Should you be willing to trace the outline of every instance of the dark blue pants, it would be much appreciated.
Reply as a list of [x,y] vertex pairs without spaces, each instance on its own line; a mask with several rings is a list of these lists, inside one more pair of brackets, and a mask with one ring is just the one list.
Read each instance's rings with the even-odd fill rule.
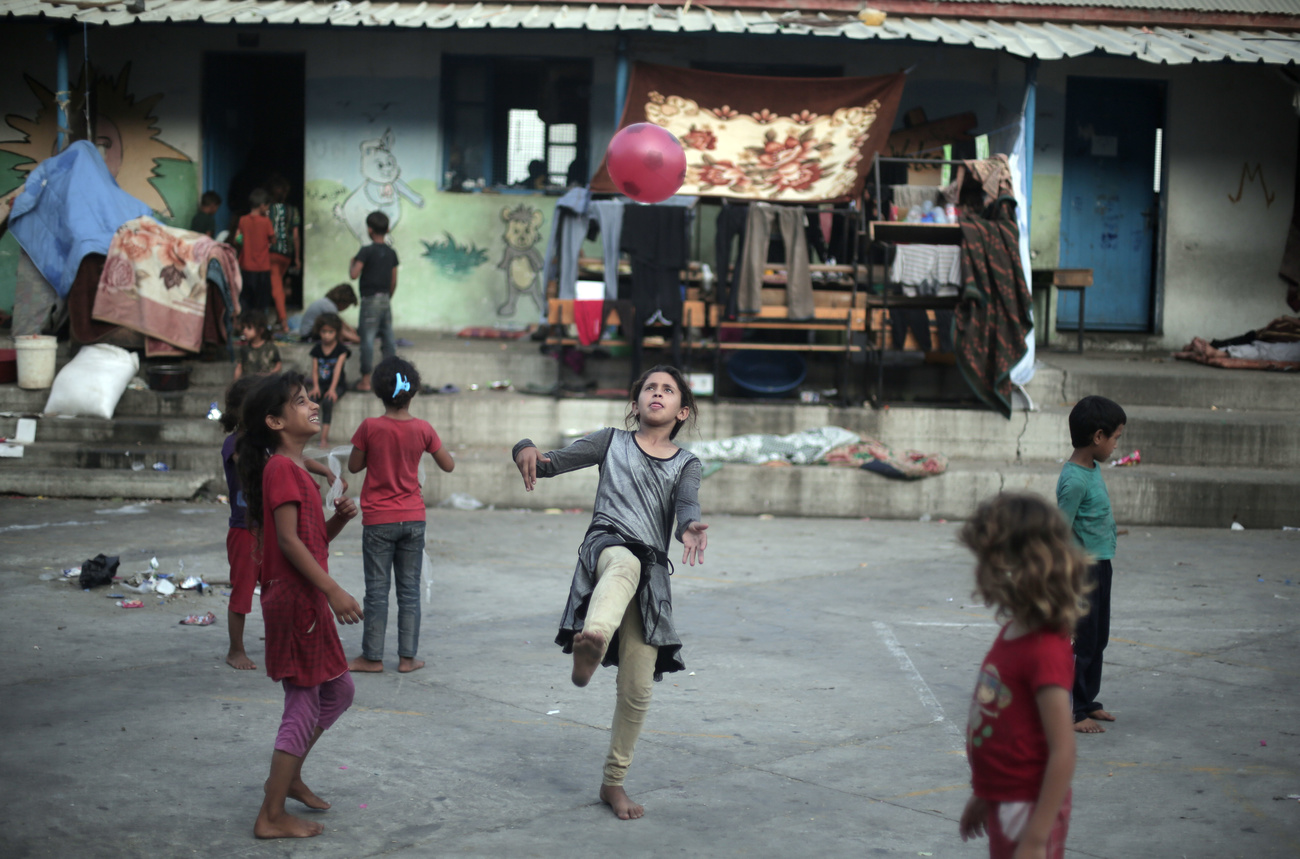
[[1113,571],[1111,560],[1102,560],[1089,567],[1088,578],[1096,587],[1087,595],[1091,610],[1076,623],[1074,647],[1075,661],[1075,677],[1072,691],[1074,722],[1090,717],[1093,712],[1104,709],[1097,697],[1100,690],[1104,652],[1109,638],[1111,595]]

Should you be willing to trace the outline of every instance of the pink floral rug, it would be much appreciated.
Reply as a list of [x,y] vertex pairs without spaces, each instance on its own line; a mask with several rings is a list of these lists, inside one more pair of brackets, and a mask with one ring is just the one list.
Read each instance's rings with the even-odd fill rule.
[[[727,74],[641,63],[634,66],[620,128],[646,121],[671,131],[686,149],[687,173],[680,194],[784,202],[818,202],[860,196],[875,155],[885,148],[903,89],[905,74],[849,78],[786,78]],[[618,193],[602,162],[590,188],[595,192]]]
[[129,221],[118,229],[110,245],[94,302],[93,318],[122,326],[147,335],[147,355],[179,354],[177,350],[194,353],[201,350],[208,299],[207,271],[210,259],[218,259],[237,292],[238,271],[233,250],[202,234],[163,225],[146,216]]

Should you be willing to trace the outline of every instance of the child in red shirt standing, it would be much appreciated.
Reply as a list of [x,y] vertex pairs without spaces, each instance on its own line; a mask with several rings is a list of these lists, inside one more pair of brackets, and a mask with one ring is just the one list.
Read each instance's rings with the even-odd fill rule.
[[227,391],[225,406],[219,421],[228,434],[221,451],[223,468],[227,482],[230,511],[228,522],[227,547],[231,584],[231,596],[228,608],[228,631],[230,643],[226,661],[231,667],[240,670],[251,670],[257,668],[246,652],[243,638],[246,616],[251,612],[252,598],[260,573],[259,554],[255,536],[248,528],[245,497],[237,473],[236,445],[239,437],[238,429],[245,396],[258,380],[256,376],[245,376],[236,380]]
[[419,373],[408,361],[392,356],[380,362],[372,374],[372,389],[386,407],[383,417],[365,419],[352,437],[353,450],[347,463],[351,473],[367,470],[360,499],[363,518],[363,558],[366,586],[362,653],[349,662],[350,671],[382,673],[391,574],[397,584],[399,673],[420,670],[426,663],[416,659],[421,615],[419,588],[425,541],[426,512],[419,479],[419,462],[425,451],[444,472],[452,472],[455,462],[430,424],[409,414],[409,404],[421,385]]
[[269,206],[269,194],[259,187],[250,193],[249,199],[251,211],[239,219],[234,241],[240,245],[239,264],[241,270],[243,303],[251,309],[268,310],[273,307],[271,275],[271,246],[275,239],[275,229],[268,216]]
[[982,504],[961,531],[960,540],[976,554],[976,592],[1006,623],[983,662],[969,715],[967,751],[972,773],[973,794],[963,812],[959,826],[963,840],[988,833],[991,859],[1063,859],[1071,808],[1070,787],[1076,758],[1070,690],[1073,683],[1073,654],[1069,637],[1085,606],[1087,563],[1059,512],[1037,495],[1002,494]]
[[359,604],[328,574],[328,544],[357,513],[355,503],[345,497],[337,500],[335,514],[325,522],[319,491],[304,467],[303,449],[319,430],[319,407],[308,398],[305,378],[290,372],[264,377],[247,395],[243,412],[244,433],[237,442],[238,464],[250,523],[262,529],[261,605],[265,623],[267,675],[282,682],[285,693],[285,708],[274,749],[263,802],[253,830],[258,838],[309,837],[320,834],[322,825],[289,815],[285,809],[286,797],[320,810],[331,807],[305,785],[300,775],[305,757],[320,737],[352,703],[354,688],[334,621],[353,624],[363,619]]

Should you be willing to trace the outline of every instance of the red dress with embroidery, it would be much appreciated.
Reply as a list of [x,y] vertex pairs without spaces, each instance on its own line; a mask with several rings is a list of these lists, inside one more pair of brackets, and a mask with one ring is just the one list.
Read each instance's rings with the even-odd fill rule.
[[286,680],[298,686],[315,686],[346,673],[349,669],[326,595],[308,581],[279,549],[274,511],[287,503],[298,506],[297,535],[314,559],[328,574],[328,539],[319,490],[306,471],[283,455],[273,455],[263,473],[263,552],[261,604],[265,624],[266,642],[265,662],[268,675],[274,680]]

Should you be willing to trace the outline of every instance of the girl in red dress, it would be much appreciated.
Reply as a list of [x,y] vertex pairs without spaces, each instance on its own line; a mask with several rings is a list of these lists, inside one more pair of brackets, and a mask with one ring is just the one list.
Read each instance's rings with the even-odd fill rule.
[[960,532],[960,540],[976,555],[975,592],[1005,623],[982,665],[969,716],[967,750],[972,773],[972,794],[960,819],[962,840],[988,833],[990,859],[1062,859],[1071,810],[1071,783],[1076,756],[1071,693],[1075,664],[1069,636],[1085,608],[1087,562],[1059,511],[1037,495],[1004,493],[981,504]]
[[321,833],[322,825],[287,814],[284,801],[290,797],[318,811],[331,807],[304,784],[301,774],[304,759],[319,738],[351,704],[354,690],[335,623],[356,623],[362,620],[361,606],[328,574],[328,544],[358,512],[353,500],[338,498],[334,515],[325,521],[318,489],[304,468],[303,449],[320,430],[319,406],[308,398],[305,378],[294,372],[266,376],[246,397],[243,413],[244,435],[238,440],[238,463],[250,521],[262,529],[261,605],[265,623],[267,673],[273,680],[281,681],[285,691],[285,710],[275,744],[263,802],[253,830],[258,838],[310,837]]

